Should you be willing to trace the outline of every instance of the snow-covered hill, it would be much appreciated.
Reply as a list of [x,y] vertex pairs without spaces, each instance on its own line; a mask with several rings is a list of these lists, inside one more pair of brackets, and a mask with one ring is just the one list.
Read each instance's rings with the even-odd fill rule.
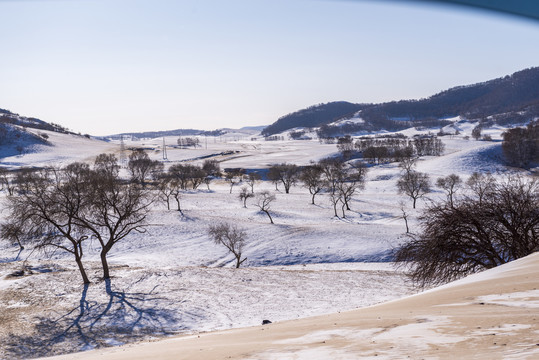
[[[61,166],[76,161],[85,161],[92,162],[99,153],[118,153],[119,149],[119,145],[78,135],[45,130],[28,129],[24,131],[29,137],[21,145],[28,150],[22,153],[11,151],[11,147],[0,145],[0,166],[12,170],[22,167],[32,167]],[[35,138],[43,140],[37,142]]]

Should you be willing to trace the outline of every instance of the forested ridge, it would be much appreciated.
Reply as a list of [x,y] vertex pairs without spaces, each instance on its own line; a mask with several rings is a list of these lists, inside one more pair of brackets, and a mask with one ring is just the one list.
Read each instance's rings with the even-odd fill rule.
[[[354,117],[359,110],[357,115],[366,121],[348,128],[345,132],[365,130],[369,131],[384,130],[397,130],[412,126],[443,125],[444,119],[459,116],[472,120],[490,120],[503,125],[525,122],[539,116],[539,67],[523,70],[507,76],[476,84],[456,87],[446,90],[424,99],[395,101],[378,104],[355,104],[344,102],[335,102],[316,105],[281,117],[274,123],[263,130],[263,135],[270,135],[282,132],[297,127],[314,127],[327,126],[337,120]],[[332,129],[326,129],[329,135]]]

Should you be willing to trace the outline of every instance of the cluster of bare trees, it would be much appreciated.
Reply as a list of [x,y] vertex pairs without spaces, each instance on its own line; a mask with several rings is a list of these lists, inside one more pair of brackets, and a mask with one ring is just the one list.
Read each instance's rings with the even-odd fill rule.
[[323,182],[324,187],[329,196],[330,201],[333,207],[335,217],[338,217],[337,208],[340,205],[342,213],[342,218],[346,217],[346,210],[351,210],[350,205],[350,201],[353,195],[364,187],[367,171],[367,167],[359,161],[352,164],[348,164],[338,159],[331,159],[327,158],[320,161],[318,165],[321,169]]
[[[205,182],[209,189],[210,180],[221,176],[219,162],[207,159],[202,166],[187,164],[174,164],[166,172],[162,163],[151,160],[143,150],[135,150],[131,154],[127,168],[131,179],[121,179],[117,158],[112,154],[99,154],[92,166],[77,162],[63,167],[35,170],[23,169],[14,175],[0,168],[0,190],[7,191],[8,220],[0,226],[0,236],[18,243],[21,248],[27,244],[49,251],[65,251],[73,256],[84,283],[90,282],[83,263],[85,244],[88,239],[94,239],[99,245],[104,279],[110,279],[110,272],[107,257],[113,246],[135,232],[144,232],[147,225],[146,219],[156,192],[171,210],[171,202],[175,201],[179,212],[182,192],[197,189]],[[445,201],[429,204],[419,218],[421,233],[410,235],[410,240],[396,251],[395,259],[409,264],[413,280],[421,286],[446,282],[477,270],[492,267],[539,250],[539,182],[518,177],[497,181],[491,176],[475,173],[465,182],[455,174],[437,179],[436,185],[446,193]],[[284,163],[270,166],[267,177],[277,186],[282,186],[287,195],[293,186],[301,182],[311,195],[311,203],[315,205],[315,197],[320,194],[327,195],[335,217],[346,218],[346,211],[351,211],[351,199],[365,187],[367,168],[362,161],[346,161],[342,158],[327,158],[304,167]],[[429,176],[416,170],[416,159],[411,155],[423,153],[422,146],[437,148],[437,142],[430,138],[413,139],[413,154],[399,158],[402,173],[396,184],[399,192],[410,197],[415,209],[417,200],[425,197],[432,190]],[[257,172],[246,173],[240,169],[229,169],[225,178],[230,184],[230,193],[236,184],[244,184],[238,196],[246,208],[248,199],[256,197],[256,206],[274,223],[271,208],[276,199],[275,195],[268,191],[255,192],[255,184],[262,179]],[[210,226],[207,233],[218,244],[225,246],[234,256],[237,268],[247,260],[242,255],[247,242],[246,232],[234,225],[219,224]],[[338,144],[343,152],[360,143],[363,153],[381,146],[363,139],[353,144],[350,138],[345,138]],[[383,140],[401,150],[410,148],[409,139],[392,138]],[[408,212],[400,205],[408,232]],[[511,140],[516,132],[506,136]]]
[[177,207],[177,211],[182,212],[180,199],[183,191],[190,189],[197,190],[202,183],[205,183],[208,189],[211,181],[220,175],[220,167],[218,162],[214,160],[207,160],[200,166],[189,164],[175,164],[169,167],[168,171],[163,171],[157,172],[155,187],[158,191],[161,199],[166,202],[168,211],[170,208],[170,204],[173,199],[176,203]]
[[393,161],[400,162],[411,158],[415,156],[423,156],[428,155],[439,156],[443,154],[445,146],[442,141],[433,135],[418,135],[413,138],[408,138],[403,135],[398,136],[368,137],[362,137],[354,142],[352,137],[348,136],[339,138],[337,142],[337,147],[345,160],[351,158],[353,153],[356,152],[370,163],[377,164],[385,163]]
[[502,146],[505,157],[510,164],[516,166],[526,168],[535,163],[535,164],[539,163],[539,119],[531,122],[524,128],[517,127],[509,130],[504,133]]
[[196,148],[196,147],[200,146],[200,142],[199,138],[195,137],[179,137],[177,140],[177,142],[178,146],[183,147],[192,147]]
[[[367,172],[367,168],[360,160],[349,164],[338,158],[326,158],[317,163],[301,168],[296,165],[283,163],[274,165],[268,169],[268,178],[277,186],[282,183],[286,194],[290,193],[291,187],[301,181],[311,194],[311,203],[315,205],[315,196],[322,192],[327,193],[333,207],[335,216],[339,217],[338,208],[340,208],[343,218],[347,217],[345,212],[351,210],[350,203],[352,196],[364,187]],[[245,186],[241,188],[238,197],[245,208],[248,198],[256,197],[256,206],[269,217],[270,223],[274,223],[270,210],[273,203],[276,199],[275,195],[266,190],[255,195],[253,185],[256,180],[260,179],[260,175],[249,174],[245,175],[240,179],[241,172],[232,170],[227,177],[228,181],[245,181],[250,185],[251,189]],[[236,258],[238,268],[242,262],[231,241],[236,237],[234,234],[242,234],[242,249],[245,244],[245,234],[228,223],[209,227],[208,232],[215,242],[224,245]]]
[[[206,160],[202,166],[176,164],[172,166],[165,172],[162,163],[150,159],[143,150],[135,150],[131,153],[127,167],[130,179],[120,178],[120,170],[116,156],[112,154],[101,154],[97,156],[93,166],[76,162],[63,167],[40,169],[22,169],[15,173],[0,168],[0,189],[8,194],[7,201],[8,221],[1,224],[0,231],[2,238],[18,243],[21,249],[28,243],[47,252],[62,251],[72,254],[85,284],[90,282],[83,263],[85,243],[88,239],[94,239],[99,245],[104,279],[110,279],[110,272],[107,256],[115,244],[134,232],[145,232],[146,219],[150,206],[155,199],[154,192],[166,202],[169,210],[172,198],[177,203],[177,210],[181,212],[180,201],[182,191],[189,188],[196,189],[203,182],[209,183],[212,178],[220,175],[219,163],[213,160]],[[257,176],[249,179],[254,182]]]
[[340,207],[343,219],[346,217],[346,211],[351,210],[350,205],[350,201],[353,195],[364,188],[365,179],[366,179],[367,168],[362,162],[358,161],[352,163],[348,163],[338,158],[327,158],[302,168],[292,164],[281,164],[270,167],[268,174],[268,178],[273,181],[276,185],[280,183],[284,186],[285,193],[289,193],[291,186],[301,181],[311,194],[311,203],[315,205],[315,196],[320,193],[327,193],[334,210],[334,216],[339,217],[337,209]]
[[77,264],[84,283],[90,282],[83,265],[84,248],[83,243],[90,238],[97,240],[99,246],[104,279],[110,279],[110,274],[107,256],[113,247],[131,233],[145,231],[146,219],[152,199],[149,192],[138,183],[123,181],[118,175],[117,159],[109,153],[98,156],[93,167],[83,163],[73,163],[61,168],[51,168],[34,171],[24,170],[17,173],[15,180],[17,187],[12,196],[8,197],[9,220],[2,225],[1,230],[3,237],[14,240],[22,244],[31,243],[42,249],[65,251],[72,254]]
[[299,172],[300,168],[296,165],[292,164],[281,163],[283,164],[277,164],[270,167],[268,173],[268,178],[276,184],[281,183],[285,189],[285,193],[289,193],[291,187],[297,183],[299,176]]
[[[131,180],[145,186],[147,180],[152,179],[156,179],[163,170],[164,164],[156,160],[151,160],[146,152],[142,149],[136,149],[130,154],[128,164],[127,166],[131,176]],[[103,154],[99,155],[97,161],[99,161],[99,157],[105,157],[111,154]],[[108,162],[112,164],[111,160]]]
[[404,262],[410,269],[410,274],[415,283],[420,286],[434,285],[450,281],[480,270],[491,268],[527,255],[539,250],[539,183],[537,179],[513,176],[498,181],[492,176],[475,173],[466,181],[466,194],[461,194],[458,198],[454,197],[455,189],[463,184],[454,177],[441,182],[448,194],[447,200],[429,205],[422,213],[420,217],[421,232],[417,235],[412,235],[409,240],[396,251],[395,261]]

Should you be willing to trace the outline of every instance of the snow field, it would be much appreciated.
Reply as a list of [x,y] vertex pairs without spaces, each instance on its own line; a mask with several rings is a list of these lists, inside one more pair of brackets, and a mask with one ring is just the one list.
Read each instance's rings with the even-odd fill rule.
[[[19,257],[35,268],[56,266],[49,272],[37,272],[33,275],[15,279],[6,277],[23,264],[13,261],[18,254],[17,247],[0,242],[0,316],[3,324],[19,324],[22,332],[36,337],[34,325],[45,324],[44,319],[55,320],[54,330],[61,334],[69,325],[76,308],[81,304],[81,293],[89,304],[82,316],[82,327],[95,337],[87,341],[72,331],[45,354],[87,349],[173,333],[205,331],[261,324],[262,318],[277,321],[352,309],[402,297],[412,293],[402,274],[394,270],[390,264],[372,262],[389,261],[391,252],[405,237],[405,227],[399,203],[403,202],[409,217],[410,231],[417,231],[417,216],[426,203],[418,200],[418,209],[412,210],[410,198],[397,194],[396,182],[400,174],[397,164],[386,164],[370,168],[365,189],[355,194],[345,218],[335,218],[327,195],[318,194],[313,205],[308,190],[299,186],[292,187],[290,194],[285,194],[281,185],[278,192],[270,182],[257,182],[254,191],[269,190],[277,196],[270,209],[275,224],[271,225],[266,215],[255,206],[256,199],[250,198],[245,209],[238,198],[241,186],[235,186],[231,195],[228,184],[222,180],[210,184],[211,191],[203,185],[197,190],[186,191],[181,198],[183,213],[167,209],[163,201],[155,202],[149,217],[147,233],[133,233],[115,246],[109,254],[113,279],[109,290],[100,278],[98,244],[87,240],[83,262],[89,267],[93,283],[85,293],[70,254],[56,252],[49,261],[45,254],[26,248]],[[208,149],[202,137],[202,149],[167,149],[166,166],[184,161],[200,163],[208,156],[221,162],[221,168],[261,169],[282,162],[305,165],[336,153],[336,146],[312,141],[282,141],[268,142],[245,139],[234,141],[208,138]],[[417,170],[430,174],[433,184],[437,177],[456,173],[464,178],[476,171],[506,171],[500,163],[500,142],[482,142],[447,136],[442,138],[446,146],[446,154],[439,157],[425,157],[418,162]],[[76,161],[92,161],[96,154],[113,151],[118,155],[120,145],[50,132],[51,147],[44,147],[42,152],[2,160],[3,167],[58,165]],[[246,230],[247,238],[245,268],[233,269],[234,259],[224,248],[212,243],[207,234],[208,226],[220,222],[230,222]],[[161,159],[162,138],[127,142],[125,147],[144,146],[153,159]],[[9,351],[9,342],[1,340],[18,333],[17,326],[3,325],[0,329],[0,359]],[[440,189],[428,195],[433,199],[446,197]],[[35,344],[25,352],[14,356],[23,358],[37,349]],[[177,138],[166,138],[167,144],[174,144]],[[126,305],[127,298],[134,307]],[[34,309],[38,303],[42,311]]]

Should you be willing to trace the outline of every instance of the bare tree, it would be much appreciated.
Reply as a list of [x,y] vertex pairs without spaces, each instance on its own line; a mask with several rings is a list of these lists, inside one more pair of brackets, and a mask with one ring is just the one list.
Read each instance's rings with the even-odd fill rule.
[[408,195],[413,201],[413,207],[415,210],[417,198],[418,199],[430,192],[430,182],[428,174],[418,172],[413,170],[403,174],[397,182],[397,187],[399,192]]
[[476,140],[480,140],[481,139],[482,131],[482,126],[483,125],[479,124],[473,128],[471,133],[472,137]]
[[258,180],[259,181],[260,181],[262,177],[261,176],[259,173],[254,172],[250,172],[249,174],[243,176],[243,180],[248,184],[251,190],[251,193],[254,194],[254,186]]
[[357,182],[349,180],[343,179],[338,183],[337,189],[338,191],[337,197],[341,204],[342,217],[345,218],[346,216],[345,210],[351,210],[349,206],[349,202],[354,194],[358,189],[360,185]]
[[0,168],[0,191],[5,190],[6,190],[8,195],[11,196],[14,194],[15,190],[15,185],[13,180],[13,176],[10,173],[10,171],[4,168]]
[[164,201],[165,201],[167,205],[167,209],[170,210],[170,201],[171,197],[173,197],[175,192],[179,189],[179,182],[173,177],[168,174],[163,174],[159,179],[157,183],[157,189],[159,193],[159,197]]
[[416,166],[417,162],[417,159],[412,157],[406,157],[399,162],[399,167],[406,173],[408,173],[414,170]]
[[169,175],[173,177],[177,180],[179,184],[181,189],[185,190],[190,187],[195,190],[204,182],[208,174],[199,166],[188,164],[175,164],[170,167],[168,171]]
[[410,274],[415,283],[420,286],[434,285],[450,281],[480,270],[491,268],[527,255],[539,250],[539,184],[537,179],[525,179],[521,177],[512,177],[493,184],[492,190],[485,193],[481,204],[477,197],[467,197],[456,200],[452,207],[447,203],[434,204],[425,209],[420,218],[422,232],[417,236],[410,237],[410,241],[402,245],[396,253],[395,261],[404,262],[410,269]]
[[302,169],[299,176],[299,180],[303,182],[304,186],[308,189],[312,197],[311,200],[311,204],[314,205],[315,203],[315,196],[323,190],[324,186],[322,175],[322,169],[319,165],[313,164]]
[[117,157],[111,153],[110,154],[102,153],[97,156],[94,162],[94,170],[107,174],[112,177],[117,177],[119,173],[120,168]]
[[207,173],[205,174],[215,177],[219,177],[220,175],[220,165],[218,161],[216,160],[209,160],[209,159],[204,161],[202,165],[202,169]]
[[128,164],[128,169],[131,174],[132,180],[141,184],[145,186],[147,178],[148,180],[153,172],[159,171],[163,168],[163,164],[156,160],[151,160],[148,155],[143,149],[137,149],[130,154]]
[[210,190],[210,186],[209,185],[213,179],[214,179],[221,176],[219,162],[216,160],[205,160],[202,165],[202,170],[204,171],[205,175],[203,182],[206,184],[208,191]]
[[194,190],[198,189],[199,186],[203,183],[207,176],[207,174],[201,167],[194,165],[187,165],[185,168],[186,172],[187,170],[187,175],[191,184],[191,188]]
[[87,206],[88,197],[87,196],[89,167],[85,164],[79,163],[74,163],[63,169],[50,169],[38,171],[23,171],[18,174],[17,179],[20,191],[17,196],[12,196],[8,198],[9,222],[2,224],[2,234],[18,241],[23,238],[36,244],[37,248],[46,249],[50,248],[67,252],[73,255],[84,283],[86,284],[90,282],[83,265],[82,260],[84,254],[82,244],[88,237],[88,231],[77,222],[80,214]]
[[454,174],[451,174],[446,177],[441,177],[437,179],[436,185],[446,191],[449,204],[453,207],[453,203],[455,194],[459,189],[462,183],[462,179],[458,175]]
[[181,208],[181,204],[180,200],[182,196],[182,191],[180,187],[178,186],[177,182],[173,182],[172,187],[173,187],[172,190],[171,194],[175,201],[176,201],[177,209],[175,209],[183,215],[183,212]]
[[233,254],[236,260],[236,268],[239,268],[243,262],[247,261],[247,257],[242,259],[243,250],[246,244],[246,233],[235,225],[231,225],[227,223],[222,223],[215,225],[210,225],[208,232],[209,235],[215,243],[226,247],[229,252]]
[[339,137],[337,140],[337,148],[341,154],[344,159],[350,159],[353,154],[355,148],[354,146],[353,139],[350,135],[346,135],[343,137]]
[[246,202],[248,198],[254,197],[254,193],[250,192],[248,187],[244,186],[245,187],[242,187],[238,197],[243,203],[243,207],[246,208]]
[[405,222],[406,230],[407,235],[410,231],[409,232],[408,216],[409,216],[407,212],[406,213],[406,208],[404,202],[400,202],[399,205],[400,205],[400,209],[402,213],[402,217]]
[[0,226],[0,237],[7,240],[17,243],[21,251],[25,249],[23,244],[26,240],[29,234],[25,230],[24,225],[25,227],[25,219],[17,218],[12,218]]
[[493,191],[493,187],[495,180],[490,173],[485,174],[476,172],[474,172],[468,179],[466,182],[467,187],[471,191],[473,196],[477,197],[480,206],[482,204],[483,200],[487,194]]
[[[338,188],[341,195],[341,200],[346,210],[350,210],[349,201],[354,194],[359,190],[363,190],[365,186],[366,177],[368,169],[364,163],[360,161],[353,162],[355,163],[350,163],[348,168],[343,172],[343,177],[339,179],[339,184]],[[343,218],[344,216],[344,209],[343,211]]]
[[319,164],[321,168],[324,175],[325,185],[326,190],[329,194],[329,198],[334,210],[334,216],[338,218],[337,206],[341,200],[341,193],[339,190],[339,184],[345,176],[345,172],[344,163],[338,159],[327,158],[320,161]]
[[291,164],[281,163],[283,164],[274,165],[269,169],[269,173],[272,173],[271,178],[280,181],[283,185],[285,189],[285,193],[289,193],[291,186],[297,182],[299,173],[299,169],[297,165]]
[[145,233],[146,219],[152,199],[149,192],[137,184],[131,183],[126,184],[118,178],[112,178],[96,171],[91,171],[88,196],[89,202],[86,211],[78,215],[77,223],[90,233],[92,237],[96,239],[101,247],[100,258],[102,263],[104,279],[110,279],[110,273],[107,256],[111,249],[119,242],[134,232]]
[[230,183],[230,189],[229,193],[231,194],[234,186],[240,183],[242,180],[243,171],[239,169],[232,169],[226,172],[225,180]]
[[272,166],[268,170],[267,177],[275,186],[275,191],[278,191],[278,185],[280,181],[280,179],[278,169]]
[[276,200],[276,197],[268,191],[261,191],[257,196],[257,205],[263,213],[264,212],[269,217],[271,225],[272,224],[274,224],[271,214],[269,212],[271,205],[272,202]]

